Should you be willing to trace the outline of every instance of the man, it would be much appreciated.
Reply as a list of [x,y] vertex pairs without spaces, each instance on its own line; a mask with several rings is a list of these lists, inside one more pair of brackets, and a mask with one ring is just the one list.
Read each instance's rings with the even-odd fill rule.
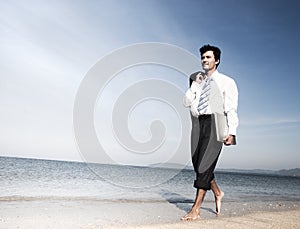
[[182,220],[194,220],[200,218],[200,207],[208,190],[212,189],[215,197],[216,213],[219,216],[221,208],[221,203],[224,193],[218,186],[215,180],[214,174],[214,170],[223,145],[236,145],[235,141],[236,131],[238,124],[237,108],[238,104],[238,92],[237,87],[233,79],[218,72],[217,69],[220,62],[221,52],[218,47],[208,45],[204,45],[200,50],[202,67],[205,73],[198,72],[191,75],[192,80],[191,86],[186,93],[184,100],[184,105],[190,108],[192,116],[191,150],[193,167],[196,174],[196,179],[193,186],[197,189],[195,201],[193,206],[189,213],[182,217]]

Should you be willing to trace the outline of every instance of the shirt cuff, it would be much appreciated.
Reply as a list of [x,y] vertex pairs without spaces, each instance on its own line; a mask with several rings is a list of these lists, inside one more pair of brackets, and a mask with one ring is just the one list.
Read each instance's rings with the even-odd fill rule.
[[232,135],[236,136],[236,131],[237,133],[236,129],[238,128],[233,127],[229,127],[228,131],[228,135]]

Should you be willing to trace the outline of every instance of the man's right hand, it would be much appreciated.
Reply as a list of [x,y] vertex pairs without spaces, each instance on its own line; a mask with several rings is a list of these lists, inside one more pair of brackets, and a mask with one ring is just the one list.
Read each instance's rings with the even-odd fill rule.
[[204,79],[205,76],[203,74],[205,73],[198,73],[196,77],[196,80],[195,80],[198,84],[202,84],[201,83]]

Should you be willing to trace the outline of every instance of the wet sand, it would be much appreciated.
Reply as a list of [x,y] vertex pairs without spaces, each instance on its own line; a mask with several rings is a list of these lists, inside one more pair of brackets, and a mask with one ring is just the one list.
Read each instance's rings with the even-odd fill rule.
[[191,203],[172,203],[163,201],[153,202],[115,201],[75,200],[69,200],[49,199],[51,200],[5,201],[0,201],[0,228],[59,228],[85,228],[89,229],[100,228],[200,228],[300,228],[300,201],[266,201],[244,202],[223,202],[221,215],[217,217],[214,211],[214,202],[205,202],[201,208],[201,219],[191,222],[180,221],[180,219],[191,208]]

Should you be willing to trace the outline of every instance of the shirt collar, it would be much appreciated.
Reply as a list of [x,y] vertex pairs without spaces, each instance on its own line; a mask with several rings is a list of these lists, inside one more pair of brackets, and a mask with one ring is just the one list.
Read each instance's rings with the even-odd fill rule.
[[215,80],[219,73],[218,70],[215,70],[211,76],[210,75],[211,80]]

